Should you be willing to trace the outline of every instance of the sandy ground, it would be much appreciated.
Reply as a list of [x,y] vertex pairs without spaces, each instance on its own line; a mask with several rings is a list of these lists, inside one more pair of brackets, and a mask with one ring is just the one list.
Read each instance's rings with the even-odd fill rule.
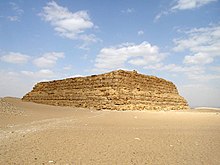
[[123,165],[134,164],[167,165],[177,164],[184,165],[220,165],[220,111],[204,110],[193,110],[186,112],[168,111],[166,112],[162,111],[158,112],[154,111],[97,111],[89,109],[84,109],[65,107],[58,107],[36,104],[35,103],[23,102],[19,99],[11,98],[4,98],[8,106],[16,107],[15,112],[17,109],[20,113],[11,113],[8,111],[3,111],[3,107],[0,107],[0,165],[11,164],[72,164],[76,165],[99,164],[116,164]]

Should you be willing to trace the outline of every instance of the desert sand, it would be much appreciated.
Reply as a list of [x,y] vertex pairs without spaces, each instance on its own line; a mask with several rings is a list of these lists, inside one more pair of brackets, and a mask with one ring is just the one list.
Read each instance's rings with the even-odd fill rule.
[[16,98],[5,98],[1,100],[0,109],[0,164],[72,164],[76,165],[99,164],[117,164],[121,165],[126,164],[141,164],[160,165],[175,164],[198,165],[202,164],[216,165],[220,165],[220,111],[216,110],[211,110],[197,109],[186,111],[98,111],[91,109],[74,108],[44,105],[22,101]]

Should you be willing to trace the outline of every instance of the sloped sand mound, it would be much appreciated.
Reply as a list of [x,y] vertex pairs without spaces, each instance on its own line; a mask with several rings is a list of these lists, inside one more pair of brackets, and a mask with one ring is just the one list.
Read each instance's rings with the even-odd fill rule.
[[213,112],[220,113],[220,108],[208,107],[195,107],[197,108],[193,108],[192,111],[197,112]]

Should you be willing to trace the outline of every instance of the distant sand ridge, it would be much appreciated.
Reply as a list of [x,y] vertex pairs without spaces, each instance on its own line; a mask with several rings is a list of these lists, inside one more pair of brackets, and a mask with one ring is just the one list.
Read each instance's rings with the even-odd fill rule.
[[22,99],[26,101],[52,105],[69,106],[100,109],[121,110],[176,110],[189,109],[188,105],[185,99],[179,95],[176,86],[172,82],[156,77],[139,74],[135,71],[130,71],[118,70],[107,73],[98,75],[94,75],[85,77],[69,78],[61,80],[57,80],[53,81],[37,83],[31,92],[27,93]]

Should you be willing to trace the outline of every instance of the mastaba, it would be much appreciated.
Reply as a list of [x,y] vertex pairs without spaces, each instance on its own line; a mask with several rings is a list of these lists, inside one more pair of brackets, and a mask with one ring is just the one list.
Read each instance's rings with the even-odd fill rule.
[[36,84],[31,92],[27,93],[21,100],[51,105],[64,106],[70,106],[88,108],[116,110],[180,110],[189,109],[187,102],[184,98],[180,96],[176,87],[172,82],[153,76],[149,76],[137,73],[136,71],[131,71],[118,70],[107,73],[98,75],[94,75],[85,77],[81,77],[69,78],[61,80],[57,80],[46,82],[41,82]]

